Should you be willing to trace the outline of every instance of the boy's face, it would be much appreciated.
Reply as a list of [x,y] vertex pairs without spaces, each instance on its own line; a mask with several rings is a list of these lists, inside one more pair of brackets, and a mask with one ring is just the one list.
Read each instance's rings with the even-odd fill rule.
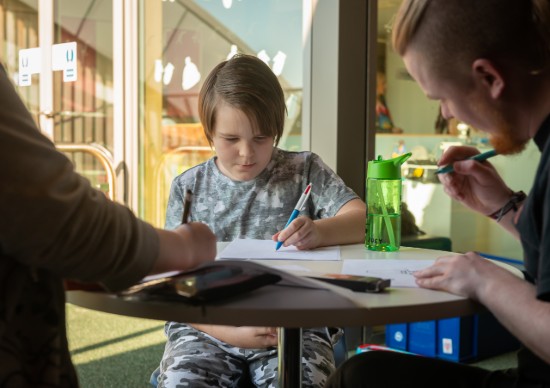
[[245,181],[252,180],[264,170],[270,161],[274,146],[274,137],[263,135],[254,131],[250,121],[244,112],[225,103],[221,102],[217,109],[212,140],[217,156],[216,163],[222,173],[233,180],[238,181]]

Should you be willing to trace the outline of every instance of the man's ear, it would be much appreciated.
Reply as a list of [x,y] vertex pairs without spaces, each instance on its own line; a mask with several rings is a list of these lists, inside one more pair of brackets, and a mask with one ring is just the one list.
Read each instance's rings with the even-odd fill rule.
[[492,98],[499,98],[502,94],[504,90],[505,84],[504,78],[499,70],[494,66],[493,62],[486,59],[478,59],[473,62],[472,67],[473,74],[476,80],[482,84],[488,91]]

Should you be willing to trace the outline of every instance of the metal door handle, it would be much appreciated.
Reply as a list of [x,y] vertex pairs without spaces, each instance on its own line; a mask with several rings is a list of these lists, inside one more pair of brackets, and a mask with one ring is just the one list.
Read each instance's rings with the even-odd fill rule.
[[101,145],[96,143],[88,144],[59,143],[55,146],[59,151],[66,152],[82,152],[90,154],[99,160],[106,172],[109,186],[108,195],[111,200],[116,200],[116,177],[112,154],[106,148]]

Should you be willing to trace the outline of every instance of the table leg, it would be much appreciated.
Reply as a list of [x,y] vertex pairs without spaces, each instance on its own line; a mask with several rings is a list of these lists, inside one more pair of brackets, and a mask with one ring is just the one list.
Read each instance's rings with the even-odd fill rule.
[[373,331],[371,326],[362,326],[361,329],[361,342],[362,344],[371,343],[371,342]]
[[302,385],[302,328],[284,328],[280,327],[278,333],[278,374],[279,388],[300,388]]

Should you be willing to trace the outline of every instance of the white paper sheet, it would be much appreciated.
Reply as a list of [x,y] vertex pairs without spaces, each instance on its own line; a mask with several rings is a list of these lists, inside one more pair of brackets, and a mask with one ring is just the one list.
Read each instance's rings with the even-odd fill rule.
[[321,261],[336,261],[340,260],[340,247],[336,246],[324,247],[311,250],[300,251],[294,246],[286,247],[282,247],[276,252],[275,247],[276,243],[271,240],[243,239],[236,239],[225,247],[219,255],[218,259],[229,259],[280,260],[298,260]]
[[413,272],[426,268],[433,264],[435,260],[397,260],[391,259],[369,260],[364,259],[360,260],[352,259],[354,260],[344,260],[341,273],[345,274],[385,278],[391,279],[391,287],[417,287]]

